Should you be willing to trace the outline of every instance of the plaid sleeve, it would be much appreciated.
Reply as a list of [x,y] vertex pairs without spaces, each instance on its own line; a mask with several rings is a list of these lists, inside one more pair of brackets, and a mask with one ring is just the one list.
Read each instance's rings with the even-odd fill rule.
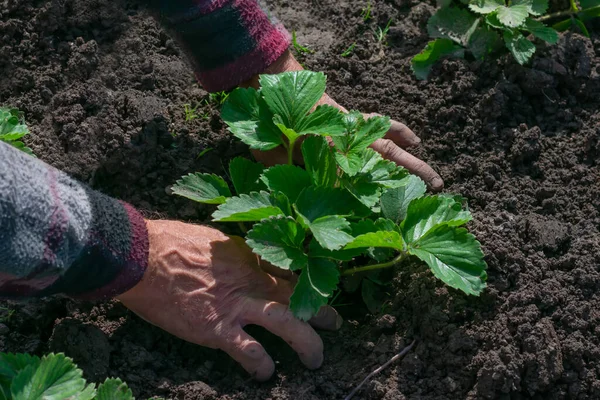
[[135,285],[142,277],[147,266],[148,236],[144,219],[134,208],[127,204],[107,197],[70,178],[65,174],[42,162],[0,141],[0,297],[22,297],[43,296],[61,293],[74,297],[93,299],[105,299],[123,293]]
[[208,91],[212,92],[230,89],[260,73],[277,60],[288,49],[290,42],[290,36],[284,28],[258,0],[154,0],[147,2],[186,51],[195,69],[197,78]]

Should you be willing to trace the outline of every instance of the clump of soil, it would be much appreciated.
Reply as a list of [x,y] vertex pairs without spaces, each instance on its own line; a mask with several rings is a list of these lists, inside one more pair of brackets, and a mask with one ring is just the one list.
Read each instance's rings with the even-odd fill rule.
[[[90,380],[99,381],[110,375],[126,379],[139,399],[154,396],[183,399],[341,399],[370,372],[415,338],[419,342],[409,355],[370,382],[360,395],[366,399],[484,399],[507,398],[594,399],[600,397],[600,272],[600,40],[597,21],[591,24],[592,39],[566,32],[555,47],[541,44],[531,66],[520,67],[507,55],[491,61],[445,60],[435,67],[428,82],[415,81],[408,62],[428,41],[425,24],[434,9],[434,2],[406,1],[373,1],[373,18],[365,24],[359,12],[367,2],[271,1],[273,12],[315,53],[301,56],[305,66],[329,74],[329,94],[346,107],[385,114],[408,124],[424,141],[413,153],[433,165],[446,181],[446,190],[467,196],[475,218],[470,228],[482,242],[489,267],[489,289],[479,298],[468,297],[439,283],[423,268],[411,266],[397,272],[388,292],[393,293],[380,315],[366,315],[355,306],[338,308],[348,320],[339,333],[323,333],[327,357],[320,371],[306,371],[286,344],[263,330],[251,328],[277,362],[277,374],[268,384],[255,383],[223,353],[185,343],[138,319],[118,303],[91,304],[50,298],[23,304],[6,302],[0,334],[0,350],[37,352],[63,351],[74,357]],[[25,0],[8,2],[0,12],[0,72],[0,102],[24,110],[33,134],[29,143],[40,158],[111,195],[130,202],[151,216],[206,222],[211,209],[168,195],[170,186],[179,176],[196,170],[224,175],[230,157],[248,152],[226,132],[219,118],[218,105],[197,85],[176,44],[142,8],[128,2]],[[371,29],[385,25],[390,17],[394,22],[385,44],[376,42]],[[186,122],[184,104],[200,105],[197,118]],[[354,53],[345,59],[339,55],[356,41]]]

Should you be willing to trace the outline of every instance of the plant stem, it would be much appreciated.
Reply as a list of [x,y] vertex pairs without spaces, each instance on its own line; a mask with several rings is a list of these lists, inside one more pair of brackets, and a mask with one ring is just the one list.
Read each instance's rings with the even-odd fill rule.
[[570,9],[569,10],[557,12],[550,14],[545,15],[538,18],[537,17],[537,21],[541,22],[554,19],[556,18],[569,17],[576,14],[577,13]]
[[244,234],[248,232],[248,230],[243,222],[238,222],[238,225],[241,230]]
[[292,140],[290,140],[289,143],[287,150],[288,152],[288,165],[293,165],[293,155],[296,139]]
[[343,276],[352,275],[356,273],[374,270],[392,267],[401,262],[407,255],[405,252],[401,252],[397,257],[388,262],[377,264],[369,265],[361,267],[358,267],[343,271],[341,274]]

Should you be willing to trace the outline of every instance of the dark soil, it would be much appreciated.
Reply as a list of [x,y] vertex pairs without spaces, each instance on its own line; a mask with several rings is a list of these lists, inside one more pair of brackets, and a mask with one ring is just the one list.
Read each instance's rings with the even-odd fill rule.
[[[434,166],[446,181],[446,191],[466,195],[476,220],[469,226],[482,242],[489,266],[489,289],[479,298],[468,297],[437,282],[422,268],[396,273],[388,304],[380,314],[362,316],[355,305],[338,307],[347,320],[339,333],[323,333],[327,357],[320,371],[306,371],[286,344],[262,330],[254,331],[277,362],[277,375],[267,384],[254,383],[227,355],[183,342],[142,321],[117,303],[92,304],[52,298],[23,304],[7,303],[0,331],[0,350],[39,353],[62,350],[76,359],[89,379],[100,381],[109,375],[126,379],[139,399],[154,396],[182,399],[341,399],[366,375],[415,338],[419,343],[407,357],[375,378],[356,398],[373,399],[599,399],[600,387],[600,39],[597,21],[590,40],[574,32],[562,35],[558,46],[542,46],[530,67],[520,67],[506,55],[488,63],[448,59],[435,68],[428,83],[414,80],[408,62],[428,41],[424,26],[433,9],[432,3],[409,0],[373,1],[373,19],[365,24],[359,14],[366,1],[275,0],[271,8],[313,53],[300,59],[309,68],[329,74],[329,93],[345,107],[386,114],[409,125],[424,141],[414,153]],[[0,11],[0,102],[23,109],[33,133],[28,143],[43,160],[111,195],[130,202],[151,216],[203,222],[212,210],[168,195],[168,188],[179,176],[196,170],[224,174],[229,158],[248,151],[227,134],[219,118],[218,105],[196,83],[177,46],[145,12],[134,4],[91,0],[7,0]],[[395,21],[384,45],[376,42],[371,30],[391,18]],[[199,104],[200,118],[185,122],[185,103]],[[338,56],[355,41],[355,52],[348,59]]]

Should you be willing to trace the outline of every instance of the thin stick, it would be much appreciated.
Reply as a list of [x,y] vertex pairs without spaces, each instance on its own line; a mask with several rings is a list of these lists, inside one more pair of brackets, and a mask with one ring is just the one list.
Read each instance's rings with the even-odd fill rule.
[[344,400],[350,400],[360,389],[367,381],[375,375],[379,373],[391,364],[401,358],[409,352],[412,348],[416,341],[417,340],[413,340],[413,342],[402,350],[402,351],[394,356],[384,364],[379,367],[375,370],[370,373]]

